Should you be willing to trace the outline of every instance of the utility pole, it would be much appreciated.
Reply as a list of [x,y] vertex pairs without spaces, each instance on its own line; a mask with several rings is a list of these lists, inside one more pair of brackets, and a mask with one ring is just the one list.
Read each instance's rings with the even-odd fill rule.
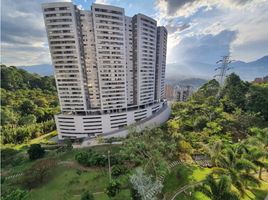
[[219,71],[220,72],[213,77],[218,77],[219,82],[221,86],[223,85],[225,77],[226,77],[227,73],[227,71],[231,69],[231,67],[229,65],[230,63],[234,61],[235,60],[230,60],[230,56],[229,55],[225,56],[223,56],[223,58],[215,63],[217,64],[221,63],[221,66],[215,68],[215,71]]
[[111,183],[111,172],[110,159],[110,150],[108,150],[108,160],[109,174],[109,180]]

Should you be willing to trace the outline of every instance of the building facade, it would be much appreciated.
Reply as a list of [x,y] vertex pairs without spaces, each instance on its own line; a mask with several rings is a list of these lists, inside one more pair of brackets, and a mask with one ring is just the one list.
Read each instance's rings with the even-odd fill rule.
[[170,84],[166,84],[165,87],[165,99],[169,101],[170,101],[174,100],[175,96],[175,91],[174,86]]
[[93,4],[90,11],[78,9],[76,5],[68,2],[48,3],[42,5],[50,52],[55,72],[55,77],[61,109],[61,113],[55,116],[56,124],[60,139],[67,138],[81,138],[112,133],[124,127],[152,117],[165,108],[164,93],[166,58],[167,30],[163,27],[157,27],[157,22],[153,19],[142,14],[138,14],[132,17],[125,16],[124,9],[118,7],[99,4]]
[[175,97],[176,101],[187,101],[187,100],[193,93],[193,87],[188,85],[177,85],[175,88]]
[[155,98],[156,100],[160,100],[165,98],[165,76],[166,64],[167,40],[167,31],[165,27],[161,26],[162,27],[157,27],[157,42],[156,63],[155,82]]

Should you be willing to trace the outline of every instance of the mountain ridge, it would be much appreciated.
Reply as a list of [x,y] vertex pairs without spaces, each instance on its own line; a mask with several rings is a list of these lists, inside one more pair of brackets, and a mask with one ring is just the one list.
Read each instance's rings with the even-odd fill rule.
[[[182,79],[196,77],[204,79],[211,79],[217,74],[215,70],[217,64],[205,63],[193,61],[186,61],[183,63],[175,63],[167,64],[167,78],[170,79]],[[239,60],[234,62],[230,64],[231,70],[227,72],[230,73],[234,72],[239,75],[243,80],[250,81],[254,80],[257,77],[263,77],[267,75],[268,75],[268,55],[266,55],[256,60],[249,62],[239,61]]]
[[[215,70],[216,64],[196,62],[197,61],[185,61],[185,63],[173,63],[167,64],[167,68],[166,79],[169,80],[181,80],[191,78],[199,78],[207,80],[212,79],[215,74],[216,74]],[[250,81],[254,80],[257,77],[263,77],[268,75],[268,54],[254,61],[246,62],[237,60],[229,65],[233,68],[228,72],[230,73],[234,72],[238,74],[243,80]],[[54,70],[51,64],[39,64],[41,65],[23,66],[17,67],[33,73],[36,73],[42,76],[46,76],[53,75]]]

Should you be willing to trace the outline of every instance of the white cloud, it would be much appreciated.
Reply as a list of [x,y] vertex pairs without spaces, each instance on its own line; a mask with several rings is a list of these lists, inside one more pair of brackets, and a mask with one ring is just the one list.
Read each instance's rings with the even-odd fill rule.
[[[219,1],[211,0],[182,0],[178,1],[174,0],[157,0],[155,6],[157,19],[160,24],[165,26],[169,29],[168,48],[168,63],[174,62],[173,57],[176,57],[177,53],[174,49],[175,47],[179,51],[180,41],[187,37],[192,36],[216,35],[225,30],[237,31],[237,38],[231,42],[230,49],[235,59],[239,60],[250,61],[261,57],[267,54],[268,50],[268,29],[263,27],[268,27],[268,15],[264,13],[268,13],[268,0],[217,0]],[[176,24],[186,23],[192,24],[187,30],[182,32],[178,27],[176,31]],[[250,49],[247,44],[249,44],[256,49]]]
[[45,64],[51,64],[50,54],[49,53],[48,49],[45,45],[41,46],[27,45],[20,44],[14,45],[6,43],[2,43],[2,50],[3,48],[2,55],[2,63],[7,65],[22,66],[32,65]]
[[80,4],[76,6],[78,7],[77,8],[81,10],[84,10],[83,6]]
[[98,4],[109,4],[108,0],[96,0],[95,3]]
[[[179,56],[178,51],[183,51],[182,41],[187,38],[201,38],[207,35],[215,36],[225,30],[236,31],[236,39],[230,41],[230,49],[235,59],[240,60],[248,61],[256,59],[268,53],[268,14],[268,0],[171,0],[156,0],[155,5],[156,12],[153,17],[157,19],[160,25],[164,25],[169,29],[168,46],[168,62],[171,63]],[[41,3],[56,1],[54,0],[12,0],[12,1],[2,1],[1,30],[2,62],[9,65],[22,65],[45,64],[51,62],[47,45],[47,41],[43,19],[41,8]],[[95,3],[105,4],[109,4],[110,0],[96,0]],[[140,8],[142,13],[146,10],[151,8]],[[200,44],[192,42],[192,44],[197,46]],[[135,5],[132,1],[128,6]],[[71,1],[69,0],[59,0],[62,1]]]
[[[3,64],[19,66],[26,65],[51,64],[51,61],[49,51],[47,44],[47,40],[41,7],[41,3],[52,2],[55,0],[42,0],[38,1],[32,0],[23,1],[17,0],[10,1],[6,1],[2,2],[1,15],[1,60]],[[59,1],[65,1],[69,2],[71,0],[56,0]]]
[[170,19],[178,17],[188,17],[192,15],[198,11],[202,7],[206,9],[207,11],[212,9],[212,7],[217,7],[223,9],[231,9],[242,10],[253,7],[257,4],[262,4],[267,2],[267,0],[216,0],[218,1],[212,0],[157,0],[155,6],[159,13],[160,14],[167,19]]

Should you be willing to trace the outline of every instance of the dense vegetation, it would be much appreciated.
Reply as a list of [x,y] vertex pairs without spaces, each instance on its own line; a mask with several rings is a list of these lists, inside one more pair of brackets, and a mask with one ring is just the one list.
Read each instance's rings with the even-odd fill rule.
[[36,74],[32,74],[12,66],[8,67],[1,65],[1,126],[2,138],[1,142],[4,144],[11,143],[22,143],[28,140],[49,132],[55,129],[55,124],[52,116],[59,111],[54,77],[47,77],[49,76],[42,77]]
[[[176,103],[173,106],[172,118],[167,122],[167,129],[172,138],[175,138],[178,144],[180,159],[190,163],[192,159],[195,161],[199,158],[199,164],[216,168],[203,184],[201,191],[210,199],[236,199],[245,197],[252,188],[261,186],[262,175],[263,169],[268,170],[268,126],[267,122],[268,118],[268,84],[254,84],[243,82],[236,74],[232,74],[225,80],[225,85],[221,88],[216,80],[210,81],[204,85],[193,95],[189,101]],[[224,184],[229,189],[232,185],[236,190],[231,192],[226,190],[219,191],[214,189]],[[258,172],[258,177],[254,176]]]
[[[131,129],[128,138],[122,139],[122,145],[112,145],[112,140],[107,142],[107,146],[99,146],[86,149],[72,149],[68,140],[64,146],[56,145],[56,149],[46,146],[41,147],[50,149],[40,155],[37,160],[30,160],[26,152],[2,151],[2,157],[6,160],[3,174],[10,175],[8,162],[12,165],[14,169],[23,172],[22,176],[12,181],[12,179],[3,180],[3,199],[54,199],[98,199],[103,200],[112,199],[123,200],[127,199],[140,200],[173,199],[185,200],[224,199],[264,199],[267,194],[268,166],[268,127],[267,116],[268,84],[253,84],[242,81],[237,75],[231,74],[226,80],[224,86],[220,87],[217,81],[212,80],[204,85],[186,102],[175,102],[172,106],[172,115],[168,122],[160,127],[152,129],[146,129],[141,132]],[[17,164],[15,155],[24,154],[21,162]],[[32,146],[31,149],[36,149],[37,146]],[[109,171],[109,162],[112,167]]]
[[[178,102],[173,104],[172,109],[172,117],[163,127],[151,130],[146,130],[141,133],[132,133],[124,142],[120,152],[125,158],[136,166],[141,166],[145,173],[137,172],[130,177],[130,180],[138,180],[131,182],[134,188],[143,197],[140,199],[147,199],[144,188],[158,188],[159,194],[148,198],[153,199],[162,195],[161,190],[163,183],[159,182],[159,178],[168,174],[168,163],[176,160],[191,166],[195,163],[202,167],[208,167],[212,169],[211,173],[204,182],[192,191],[201,191],[208,199],[241,199],[257,188],[261,188],[262,173],[268,169],[268,118],[267,114],[268,108],[268,84],[253,84],[242,81],[236,74],[232,74],[226,79],[224,87],[220,87],[219,83],[215,80],[210,81],[204,85],[186,102]],[[223,184],[227,187],[225,190],[220,188]],[[234,188],[231,192],[228,188]],[[151,181],[150,176],[154,178]],[[190,199],[189,195],[186,199]]]

